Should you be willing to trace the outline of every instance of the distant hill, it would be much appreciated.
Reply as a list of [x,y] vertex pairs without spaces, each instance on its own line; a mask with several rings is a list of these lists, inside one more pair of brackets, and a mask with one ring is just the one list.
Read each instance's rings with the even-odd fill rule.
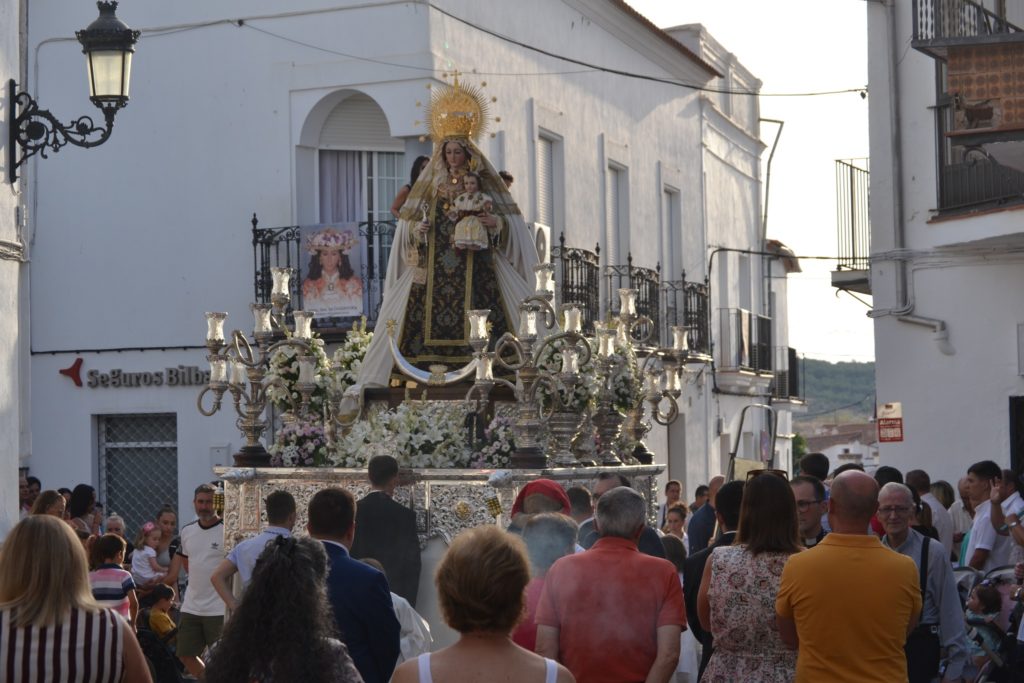
[[806,415],[794,414],[797,423],[805,424],[811,422],[850,422],[866,420],[872,416],[874,411],[875,379],[873,362],[844,362],[834,363],[812,359],[803,359],[803,389],[808,405]]

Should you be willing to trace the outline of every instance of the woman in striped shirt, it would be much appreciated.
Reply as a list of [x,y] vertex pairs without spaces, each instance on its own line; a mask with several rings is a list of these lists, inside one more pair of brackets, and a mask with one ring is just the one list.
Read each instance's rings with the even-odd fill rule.
[[0,680],[24,683],[152,683],[148,667],[129,624],[113,612],[98,605],[91,592],[84,549],[68,525],[54,517],[38,515],[28,517],[17,524],[7,537],[0,552]]

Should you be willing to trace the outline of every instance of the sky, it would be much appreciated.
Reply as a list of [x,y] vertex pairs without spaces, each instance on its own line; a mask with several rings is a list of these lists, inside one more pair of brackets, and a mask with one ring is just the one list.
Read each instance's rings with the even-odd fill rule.
[[[761,117],[785,122],[772,165],[767,236],[782,241],[799,256],[834,256],[838,254],[835,176],[836,159],[862,159],[868,157],[868,102],[855,93],[809,97],[768,97],[772,93],[803,93],[861,88],[867,85],[866,2],[857,0],[625,0],[660,28],[699,23],[762,82]],[[832,361],[866,361],[874,359],[872,322],[866,315],[869,307],[830,286],[830,273],[836,262],[801,260],[803,272],[789,276],[789,344],[807,357]],[[761,137],[767,146],[762,161],[766,163],[776,131],[776,124],[762,123]]]

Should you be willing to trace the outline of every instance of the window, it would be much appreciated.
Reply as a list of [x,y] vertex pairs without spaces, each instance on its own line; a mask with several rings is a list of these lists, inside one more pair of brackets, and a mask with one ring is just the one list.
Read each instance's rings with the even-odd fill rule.
[[152,521],[162,505],[169,504],[177,508],[178,492],[178,476],[176,430],[176,414],[130,414],[97,416],[99,471],[98,500],[104,501],[107,514],[117,513],[125,519],[126,530],[139,529],[147,521]]
[[665,252],[662,257],[665,267],[663,271],[669,280],[679,277],[675,264],[682,263],[682,231],[680,221],[680,192],[674,188],[664,185],[662,195],[662,230]]
[[[319,168],[320,223],[391,221],[390,205],[405,180],[403,153],[392,152],[321,150]],[[373,234],[367,245],[367,278],[372,279],[385,274],[392,240],[392,233]]]
[[554,141],[541,135],[537,141],[537,221],[544,225],[553,226],[555,221],[554,190]]
[[606,242],[609,246],[607,258],[607,265],[624,265],[630,249],[628,223],[628,172],[626,168],[610,163],[607,170],[606,191],[606,223],[607,229]]

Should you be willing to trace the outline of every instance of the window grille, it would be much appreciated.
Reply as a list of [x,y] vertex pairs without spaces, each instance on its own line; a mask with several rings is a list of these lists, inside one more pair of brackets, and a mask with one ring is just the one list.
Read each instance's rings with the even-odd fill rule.
[[98,500],[104,501],[106,514],[116,513],[124,518],[126,537],[134,542],[136,533],[146,521],[154,521],[156,514],[165,503],[177,508],[178,482],[176,415],[172,414],[130,414],[97,416],[99,468],[99,483]]

